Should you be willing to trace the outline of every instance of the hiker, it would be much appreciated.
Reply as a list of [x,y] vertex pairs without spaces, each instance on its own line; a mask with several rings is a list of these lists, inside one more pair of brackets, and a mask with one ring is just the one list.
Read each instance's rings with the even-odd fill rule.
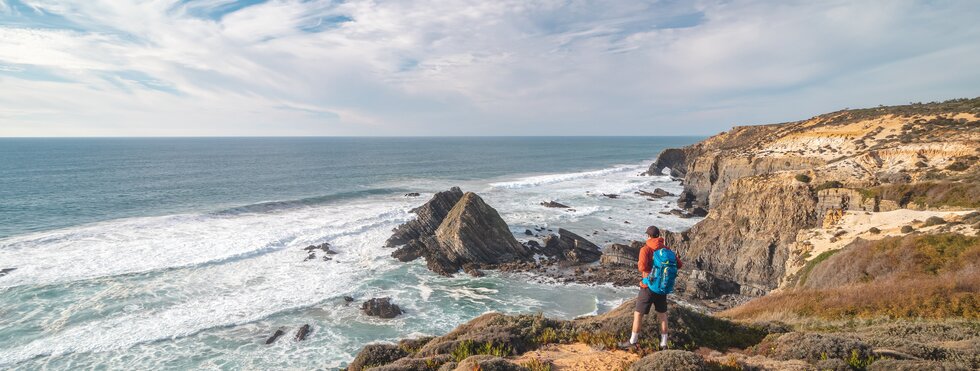
[[629,341],[629,346],[635,346],[638,342],[643,316],[649,313],[651,306],[655,307],[660,325],[660,348],[666,348],[668,328],[667,321],[667,294],[672,293],[675,277],[682,264],[673,251],[666,247],[659,228],[651,226],[646,229],[647,239],[639,254],[638,267],[643,276],[636,302],[631,337]]

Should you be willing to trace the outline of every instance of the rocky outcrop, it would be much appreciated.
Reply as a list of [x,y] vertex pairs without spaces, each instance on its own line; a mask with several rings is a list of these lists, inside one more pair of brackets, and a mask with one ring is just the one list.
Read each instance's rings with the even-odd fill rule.
[[637,264],[640,248],[642,248],[643,243],[635,240],[631,245],[617,244],[612,244],[604,249],[600,258],[600,264],[604,266],[615,267],[635,267]]
[[765,176],[739,179],[727,191],[725,196],[708,217],[691,228],[686,235],[689,240],[678,243],[682,255],[693,264],[693,268],[707,271],[722,281],[730,281],[739,285],[741,293],[747,295],[760,295],[776,287],[783,276],[786,261],[790,254],[789,248],[796,238],[797,231],[817,225],[816,198],[808,185],[795,183],[776,176]]
[[410,211],[417,215],[417,218],[413,220],[401,225],[393,230],[393,234],[385,243],[385,247],[393,247],[406,244],[410,241],[419,239],[423,236],[433,235],[448,213],[464,195],[459,187],[454,187],[449,190],[437,193],[427,202],[421,206]]
[[354,360],[347,366],[347,370],[352,371],[361,371],[374,366],[389,364],[408,355],[408,353],[398,346],[393,344],[368,344],[358,354]]
[[364,313],[370,316],[381,317],[379,318],[388,319],[393,318],[403,313],[399,306],[392,303],[390,298],[386,297],[382,298],[373,298],[363,303],[361,308]]
[[306,339],[309,334],[311,330],[311,326],[309,324],[305,324],[299,328],[295,334],[294,339],[297,341],[302,341]]
[[266,345],[274,343],[278,338],[285,334],[285,328],[283,327],[279,327],[265,342]]
[[516,240],[506,224],[495,209],[486,204],[479,196],[471,192],[464,193],[458,188],[454,188],[449,191],[437,193],[429,202],[415,210],[419,217],[395,229],[395,234],[387,241],[389,246],[404,244],[391,255],[404,263],[424,256],[429,269],[442,275],[450,276],[469,264],[480,265],[491,265],[531,259],[531,252]]
[[575,264],[591,263],[599,260],[602,254],[598,246],[582,237],[563,228],[559,228],[558,235],[550,235],[544,238],[544,245],[540,251],[544,255]]
[[737,127],[688,147],[663,151],[647,173],[658,174],[668,167],[674,176],[683,176],[684,189],[677,202],[683,209],[672,214],[681,217],[710,214],[689,231],[681,251],[699,269],[712,274],[717,279],[739,285],[744,294],[762,294],[778,285],[785,271],[783,267],[797,231],[825,222],[831,225],[846,211],[876,212],[944,203],[954,205],[977,205],[969,198],[976,194],[968,185],[980,178],[980,171],[973,165],[980,142],[980,102],[980,98],[939,103],[842,111],[784,124]]
[[686,174],[688,166],[687,161],[687,154],[693,150],[689,147],[680,149],[674,148],[667,149],[661,152],[656,160],[644,175],[663,175],[663,169],[670,168],[670,177],[683,178]]

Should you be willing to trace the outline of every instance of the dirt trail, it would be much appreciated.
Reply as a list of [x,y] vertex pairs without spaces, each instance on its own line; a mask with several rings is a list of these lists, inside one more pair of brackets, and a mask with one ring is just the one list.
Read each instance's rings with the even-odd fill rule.
[[626,369],[639,358],[636,354],[619,350],[609,351],[597,350],[583,343],[573,343],[569,344],[551,344],[524,354],[513,361],[519,364],[535,359],[545,362],[551,362],[554,366],[553,370],[572,371],[613,370],[617,371]]

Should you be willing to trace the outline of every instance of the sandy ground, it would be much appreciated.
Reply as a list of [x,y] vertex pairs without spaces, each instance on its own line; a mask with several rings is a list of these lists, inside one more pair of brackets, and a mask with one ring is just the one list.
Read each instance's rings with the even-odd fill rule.
[[[797,254],[809,254],[806,260],[792,259],[787,260],[786,277],[791,276],[804,266],[805,262],[818,256],[824,252],[842,248],[856,239],[876,240],[891,236],[898,236],[906,234],[901,232],[902,226],[911,225],[919,232],[927,233],[944,227],[942,225],[923,227],[924,221],[930,217],[936,216],[950,220],[974,211],[927,211],[903,209],[893,211],[879,212],[847,211],[838,223],[828,228],[819,227],[800,231],[797,236]],[[969,235],[975,235],[977,231],[966,225],[956,226],[957,232]],[[873,234],[868,231],[873,227],[878,228],[881,233]]]
[[589,371],[596,370],[623,370],[640,358],[635,354],[618,350],[608,351],[596,350],[583,343],[573,343],[571,344],[551,344],[534,351],[526,353],[515,359],[514,362],[520,364],[535,359],[545,362],[551,362],[556,370],[568,371],[573,370]]

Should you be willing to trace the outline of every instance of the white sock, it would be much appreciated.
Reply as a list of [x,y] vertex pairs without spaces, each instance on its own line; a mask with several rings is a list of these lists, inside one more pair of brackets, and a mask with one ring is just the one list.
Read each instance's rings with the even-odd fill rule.
[[666,347],[667,345],[667,334],[661,334],[661,341],[660,346],[662,347]]
[[635,332],[632,332],[632,334],[629,342],[631,343],[629,344],[635,344],[639,341],[638,340],[639,333]]

